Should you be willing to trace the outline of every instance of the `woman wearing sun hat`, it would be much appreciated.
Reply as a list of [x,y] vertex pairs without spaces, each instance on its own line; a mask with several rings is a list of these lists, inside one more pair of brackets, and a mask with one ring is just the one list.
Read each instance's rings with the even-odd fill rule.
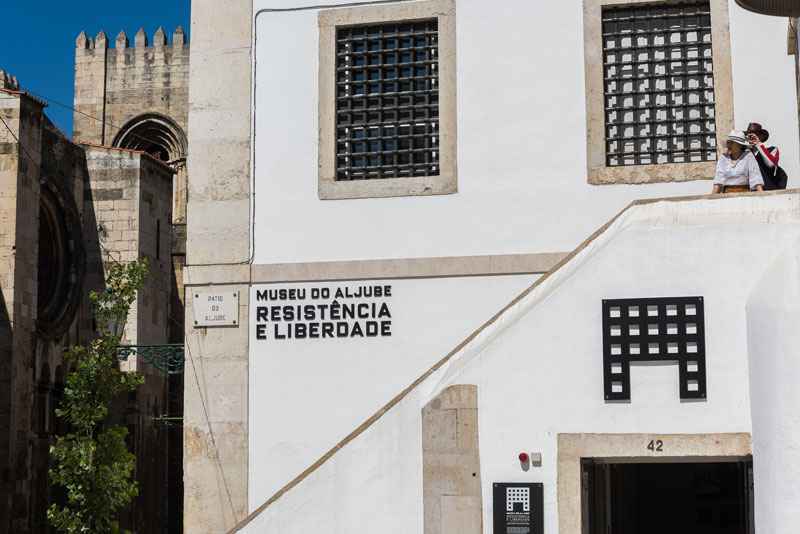
[[747,139],[744,132],[734,130],[728,136],[726,145],[727,150],[720,158],[717,164],[712,193],[730,193],[756,191],[764,191],[764,181],[758,164],[749,147]]

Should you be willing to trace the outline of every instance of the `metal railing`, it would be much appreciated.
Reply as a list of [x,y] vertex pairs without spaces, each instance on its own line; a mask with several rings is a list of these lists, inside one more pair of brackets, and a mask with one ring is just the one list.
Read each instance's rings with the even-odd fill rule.
[[183,374],[185,359],[184,344],[162,344],[160,345],[120,345],[117,351],[117,356],[120,361],[125,361],[131,356],[135,356],[162,372],[168,375],[177,374]]

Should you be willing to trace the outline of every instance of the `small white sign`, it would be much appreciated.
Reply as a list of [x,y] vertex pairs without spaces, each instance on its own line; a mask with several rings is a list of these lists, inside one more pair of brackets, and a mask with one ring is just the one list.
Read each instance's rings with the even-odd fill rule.
[[239,291],[226,291],[208,292],[196,291],[192,293],[193,299],[194,327],[201,327],[230,326],[238,326],[239,322]]

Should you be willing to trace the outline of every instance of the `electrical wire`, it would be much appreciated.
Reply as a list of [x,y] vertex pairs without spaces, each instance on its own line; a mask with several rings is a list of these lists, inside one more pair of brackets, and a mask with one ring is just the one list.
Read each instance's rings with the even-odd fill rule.
[[35,165],[39,164],[30,154],[24,144],[22,144],[18,137],[3,118],[4,117],[0,116],[0,120],[19,146],[24,153],[27,158]]
[[[51,104],[67,109],[107,126],[116,129],[117,131],[122,130],[125,126],[118,126],[107,120],[89,114],[77,109],[72,106],[53,99],[24,88],[22,92]],[[133,132],[129,132],[129,135],[149,143],[158,144],[156,141],[140,135]]]
[[[233,518],[238,521],[236,510],[232,497],[232,493],[226,475],[225,470],[222,464],[215,435],[208,411],[207,405],[200,382],[190,343],[184,339],[185,354],[188,358],[192,368],[192,372],[200,400],[211,443],[214,453],[214,458],[220,471],[221,477]],[[122,263],[111,255],[114,253],[101,244],[99,246],[112,262],[116,264]],[[186,326],[168,314],[167,319],[178,326]],[[157,290],[170,299],[174,296],[172,293],[156,287]]]
[[[215,435],[208,411],[207,405],[199,379],[199,376],[191,350],[191,344],[184,338],[185,355],[188,356],[197,388],[206,424],[207,424],[209,435],[214,452],[214,458],[218,466],[232,514],[234,519],[238,520],[235,507],[232,499],[232,495],[221,459]],[[114,252],[110,250],[101,243],[99,245],[101,249],[107,256],[111,262],[120,265],[122,261],[113,257]],[[173,295],[171,291],[167,291],[159,287],[154,288],[169,299],[172,299]],[[171,315],[167,315],[167,319],[177,326],[185,326],[185,324],[180,322]]]
[[[83,112],[71,106],[32,91],[26,88],[21,88],[20,92],[36,98],[46,102],[72,111],[93,120],[101,123],[117,130],[122,130],[124,127],[116,125],[108,121]],[[2,117],[0,119],[5,127],[9,131],[16,141],[21,146],[32,163],[40,165],[30,154]],[[129,132],[130,136],[152,144],[158,145],[158,142],[133,132]],[[163,162],[168,165],[171,162]]]
[[186,353],[190,361],[198,392],[209,432],[209,436],[214,450],[214,456],[217,462],[226,492],[232,515],[235,521],[238,521],[235,507],[233,503],[232,496],[222,464],[219,453],[219,449],[216,443],[215,436],[208,412],[196,367],[191,351],[190,343],[186,341],[184,342]]

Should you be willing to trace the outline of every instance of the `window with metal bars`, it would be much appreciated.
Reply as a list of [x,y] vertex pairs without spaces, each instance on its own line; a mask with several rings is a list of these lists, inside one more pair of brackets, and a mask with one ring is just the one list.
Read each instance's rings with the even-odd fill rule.
[[609,6],[602,8],[602,23],[604,60],[604,83],[606,162],[607,166],[620,166],[711,161],[716,159],[716,134],[711,15],[709,1],[689,2],[621,7]]
[[336,28],[336,181],[439,175],[439,135],[438,24],[436,19],[427,20],[340,27]]

